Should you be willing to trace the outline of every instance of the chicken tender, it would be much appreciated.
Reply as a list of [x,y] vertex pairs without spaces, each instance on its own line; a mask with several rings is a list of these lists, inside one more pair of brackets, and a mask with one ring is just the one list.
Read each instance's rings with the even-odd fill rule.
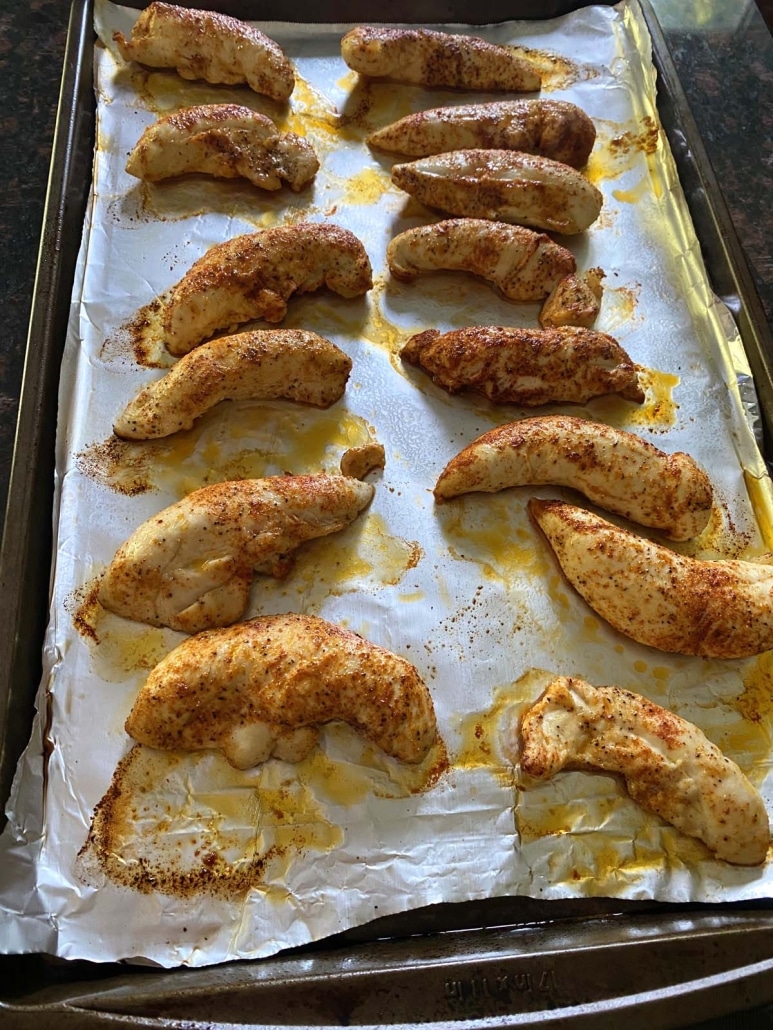
[[246,107],[233,104],[192,106],[162,118],[146,129],[128,159],[126,169],[129,174],[146,181],[155,182],[190,173],[200,173],[219,178],[245,178],[258,188],[275,191],[285,182],[297,192],[312,181],[320,165],[311,143],[294,133],[280,133],[271,119]]
[[551,547],[566,578],[593,610],[615,629],[639,643],[673,653],[723,659],[746,658],[773,649],[773,565],[737,560],[700,560],[681,555],[623,529],[590,512],[562,502],[531,499],[528,511]]
[[539,99],[514,100],[436,108],[408,115],[368,136],[367,143],[374,148],[418,158],[450,151],[472,149],[500,149],[535,154],[578,168],[584,167],[595,142],[596,131],[593,121],[577,106],[569,102]]
[[297,475],[219,483],[199,489],[142,523],[119,549],[105,573],[98,598],[106,609],[132,620],[189,633],[235,623],[245,612],[255,572],[284,577],[292,566],[292,554],[303,542],[338,532],[351,523],[373,498],[373,485],[339,475]]
[[219,330],[233,328],[244,322],[261,318],[273,323],[279,322],[286,316],[287,300],[292,294],[315,291],[324,285],[347,299],[362,295],[372,287],[372,274],[368,255],[359,239],[350,231],[329,223],[297,223],[239,236],[212,247],[196,262],[172,291],[164,307],[162,322],[167,350],[177,356],[184,354]]
[[573,167],[539,156],[506,150],[473,149],[437,154],[392,167],[392,182],[422,203],[451,215],[513,223],[568,235],[584,232],[595,222],[601,210],[603,198],[601,192]]
[[596,688],[578,678],[558,677],[547,688],[539,700],[521,718],[520,768],[525,787],[551,778],[563,769],[587,771],[601,770],[622,775],[631,798],[644,809],[654,813],[689,836],[702,840],[718,859],[746,866],[764,863],[770,841],[769,822],[762,798],[737,765],[712,744],[698,727],[641,696],[613,686]]
[[616,393],[639,404],[646,397],[639,383],[637,368],[622,347],[611,336],[591,330],[569,327],[548,330],[495,326],[472,326],[442,334],[437,330],[427,330],[411,338],[401,352],[402,359],[420,367],[431,376],[434,383],[451,393],[467,389],[481,393],[494,403],[510,403],[532,407],[551,402],[583,403],[594,397]]
[[156,666],[142,687],[126,723],[126,731],[140,743],[163,750],[219,749],[234,767],[246,770],[272,757],[297,763],[316,745],[320,726],[332,721],[345,721],[367,740],[398,760],[418,764],[428,753],[437,735],[433,701],[416,668],[404,659],[350,631],[314,616],[288,614],[261,617],[229,628],[209,631],[187,639]]
[[144,388],[113,424],[116,436],[125,439],[143,440],[161,438],[192,427],[196,419],[222,401],[250,399],[268,400],[282,398],[326,409],[343,395],[352,365],[351,359],[333,343],[310,331],[273,329],[249,332],[220,338],[201,345],[185,356],[162,378]]
[[523,227],[480,219],[464,218],[447,220],[407,230],[392,239],[387,248],[387,261],[391,275],[401,282],[411,282],[424,272],[441,270],[464,271],[480,277],[494,284],[507,299],[517,301],[539,301],[546,297],[561,279],[576,270],[575,258],[570,251],[551,240],[548,236]]
[[591,328],[595,322],[600,311],[605,273],[599,268],[593,268],[582,274],[570,275],[560,281],[542,306],[539,317],[540,325],[544,328],[554,328],[568,325],[587,328]]
[[286,101],[294,91],[295,79],[292,65],[276,42],[263,33],[244,22],[215,12],[195,10],[161,2],[153,2],[140,14],[128,40],[118,31],[113,37],[124,60],[137,62],[152,68],[174,68],[181,77],[187,80],[201,79],[214,84],[248,84],[252,90],[278,101]]
[[549,484],[574,488],[598,505],[645,526],[657,528],[674,540],[686,540],[700,533],[708,524],[714,500],[710,479],[691,457],[680,452],[669,455],[637,436],[601,423],[565,415],[552,415],[520,420],[488,431],[452,458],[441,473],[433,492],[438,503],[473,491],[494,492],[515,486]]
[[388,79],[431,88],[449,88],[479,91],[529,92],[539,90],[542,81],[537,66],[512,47],[493,44],[475,36],[450,34],[428,29],[397,29],[380,26],[358,26],[346,33],[341,42],[341,53],[346,64],[353,70],[367,77]]

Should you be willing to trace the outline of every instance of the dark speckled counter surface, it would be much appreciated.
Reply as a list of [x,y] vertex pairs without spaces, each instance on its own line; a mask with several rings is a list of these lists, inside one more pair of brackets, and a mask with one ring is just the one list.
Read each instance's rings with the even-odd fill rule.
[[[773,222],[770,209],[773,179],[773,45],[770,0],[651,0],[738,234],[769,323],[773,324]],[[69,0],[31,0],[15,3],[0,2],[0,185],[0,237],[2,241],[3,331],[0,346],[0,510],[4,511],[13,450],[16,416],[41,227],[69,9]],[[773,1026],[770,1011],[714,1022],[711,1026]]]

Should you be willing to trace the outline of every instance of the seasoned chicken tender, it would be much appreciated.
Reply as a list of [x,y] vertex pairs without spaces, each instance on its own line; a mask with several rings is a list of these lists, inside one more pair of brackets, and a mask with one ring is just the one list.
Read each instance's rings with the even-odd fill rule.
[[441,473],[434,490],[435,500],[442,502],[474,491],[493,492],[522,485],[557,485],[581,491],[590,501],[640,524],[660,529],[673,540],[686,540],[700,533],[707,526],[713,506],[713,493],[709,477],[691,457],[683,453],[667,454],[636,435],[597,422],[565,415],[547,415],[523,420],[489,430],[451,459]]
[[568,325],[589,328],[594,324],[599,313],[603,291],[602,282],[605,274],[601,268],[592,268],[582,274],[571,275],[560,281],[542,306],[539,317],[540,324],[544,329]]
[[353,233],[334,224],[309,222],[293,224],[242,235],[212,247],[191,268],[171,292],[164,306],[162,322],[166,347],[174,355],[183,355],[219,330],[234,328],[244,322],[261,318],[273,323],[282,321],[286,314],[288,298],[293,294],[315,291],[324,285],[347,299],[362,295],[373,286],[370,261],[363,245]]
[[196,419],[222,401],[250,399],[268,400],[282,398],[323,408],[329,407],[343,395],[352,365],[351,359],[336,345],[313,332],[295,329],[281,330],[260,330],[219,338],[201,345],[183,357],[160,379],[144,388],[113,424],[116,436],[125,439],[143,440],[161,438],[192,427]]
[[129,174],[146,181],[155,182],[190,173],[200,173],[220,178],[246,178],[256,187],[267,190],[279,190],[284,182],[297,192],[310,183],[319,169],[319,162],[310,142],[293,133],[280,133],[271,119],[246,107],[233,104],[192,106],[162,118],[146,129],[128,159],[126,169]]
[[140,14],[128,40],[119,32],[114,32],[113,37],[124,60],[137,62],[152,68],[174,68],[181,77],[187,80],[201,79],[214,84],[248,84],[252,90],[278,101],[286,101],[294,91],[295,79],[292,65],[277,43],[263,33],[244,22],[219,13],[196,10],[154,1]]
[[436,384],[451,393],[467,390],[478,391],[494,403],[510,403],[532,407],[551,402],[584,403],[593,397],[616,393],[639,404],[646,397],[639,383],[637,368],[617,341],[607,334],[580,328],[540,329],[479,325],[441,333],[437,330],[427,330],[410,338],[401,353],[402,359],[418,366],[428,373]]
[[431,696],[416,668],[404,659],[346,629],[314,616],[288,614],[261,617],[229,628],[209,631],[187,639],[156,666],[142,687],[126,723],[126,731],[140,743],[163,750],[219,749],[235,768],[248,769],[273,757],[297,763],[316,745],[321,725],[341,720],[393,758],[418,764],[428,753],[436,737],[436,720]]
[[603,200],[602,193],[574,168],[540,156],[505,150],[473,149],[452,151],[393,166],[391,175],[393,183],[422,203],[451,215],[513,223],[569,235],[585,231],[597,220]]
[[407,230],[392,239],[387,248],[387,263],[392,276],[402,282],[411,282],[424,272],[441,270],[464,271],[480,277],[494,284],[507,299],[517,301],[539,301],[546,297],[560,280],[576,270],[575,258],[570,251],[551,240],[548,236],[523,227],[480,219],[464,218],[447,220]]
[[478,149],[500,149],[535,154],[578,168],[584,166],[595,143],[596,131],[593,121],[578,107],[570,102],[539,99],[514,100],[436,108],[410,114],[368,136],[367,143],[374,148],[418,158],[457,150]]
[[739,560],[701,560],[681,555],[623,529],[590,512],[562,502],[531,499],[528,506],[529,513],[547,540],[565,577],[596,613],[615,629],[638,642],[668,652],[712,658],[729,659],[749,657],[773,649],[773,565]]
[[388,79],[431,88],[451,88],[464,90],[526,92],[539,90],[541,83],[540,71],[529,59],[512,47],[493,44],[472,35],[455,35],[428,29],[388,28],[381,26],[358,26],[346,33],[341,42],[343,60],[353,70],[367,77]]
[[757,865],[765,861],[770,841],[769,822],[762,798],[735,762],[726,757],[697,726],[641,696],[613,686],[596,688],[581,679],[559,676],[547,688],[538,701],[523,715],[520,727],[520,769],[523,788],[551,778],[564,769],[586,771],[600,770],[622,775],[630,797],[644,809],[654,813],[687,835],[701,839],[719,860],[744,865]]
[[245,613],[255,572],[284,577],[292,566],[292,552],[306,541],[336,533],[351,523],[373,498],[374,486],[345,476],[321,475],[274,476],[264,479],[223,482],[197,490],[141,524],[118,551],[103,576],[99,594],[100,603],[110,611],[133,620],[190,633],[234,623]]

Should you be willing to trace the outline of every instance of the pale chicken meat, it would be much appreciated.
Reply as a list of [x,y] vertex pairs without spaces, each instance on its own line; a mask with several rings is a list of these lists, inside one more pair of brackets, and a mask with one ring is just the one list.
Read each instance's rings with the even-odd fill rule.
[[769,820],[762,798],[736,763],[723,754],[697,726],[642,696],[613,686],[595,688],[580,678],[558,676],[521,718],[519,750],[521,786],[527,788],[568,770],[612,772],[623,777],[629,796],[645,810],[652,812],[687,835],[702,840],[717,859],[741,865],[758,865],[765,861],[770,841]]
[[232,330],[244,322],[260,319],[273,323],[281,322],[286,315],[288,298],[294,294],[313,291],[325,286],[347,299],[360,296],[372,287],[372,273],[368,255],[359,239],[350,231],[333,224],[304,222],[241,235],[210,248],[172,289],[164,304],[162,322],[165,344],[169,352],[177,356],[184,354],[219,330]]
[[312,145],[295,133],[281,133],[271,119],[247,107],[234,104],[213,104],[187,108],[160,119],[145,130],[130,155],[126,165],[127,173],[145,181],[156,182],[191,173],[198,173],[225,179],[245,178],[258,188],[274,191],[286,183],[295,191],[301,190],[312,181],[320,165]]
[[550,546],[567,581],[582,596],[591,608],[617,631],[642,644],[673,653],[723,659],[745,658],[773,649],[773,565],[743,560],[703,560],[684,556],[611,523],[597,515],[564,502],[530,499],[528,511]]
[[592,268],[584,273],[570,275],[560,281],[542,306],[539,316],[540,325],[544,328],[553,328],[567,325],[588,328],[592,327],[596,320],[600,311],[603,292],[603,280],[606,274],[599,268]]
[[360,25],[347,32],[341,42],[341,51],[344,61],[351,69],[368,78],[381,78],[431,88],[448,88],[479,91],[532,92],[540,89],[541,78],[538,66],[523,53],[512,47],[493,44],[473,35],[452,34],[424,28],[394,28]]
[[709,522],[713,505],[713,491],[707,473],[688,455],[681,452],[669,454],[631,433],[595,421],[564,415],[551,415],[525,419],[487,431],[455,456],[440,473],[433,494],[439,503],[472,492],[493,492],[524,485],[559,485],[579,491],[595,504],[643,525],[659,529],[674,540],[686,540],[701,533]]
[[337,625],[313,616],[287,614],[262,617],[224,629],[214,630],[188,638],[156,666],[141,689],[125,725],[127,732],[138,742],[157,749],[191,751],[218,749],[235,768],[247,769],[273,758],[298,762],[316,745],[321,726],[334,721],[344,722],[391,757],[407,763],[417,763],[426,757],[436,738],[436,722],[432,698],[417,669],[405,659]]
[[392,276],[400,282],[412,282],[423,273],[437,271],[463,271],[482,278],[496,286],[507,299],[515,301],[538,301],[547,297],[559,281],[576,270],[575,258],[569,250],[551,240],[547,235],[519,226],[482,219],[463,218],[447,220],[406,230],[392,239],[387,248],[387,263]]
[[394,184],[425,205],[450,215],[518,224],[567,235],[575,235],[588,229],[598,219],[603,199],[601,192],[575,168],[540,156],[505,150],[471,149],[438,154],[393,166],[391,176]]
[[558,329],[525,329],[492,325],[477,325],[442,333],[434,328],[413,336],[402,349],[401,358],[425,371],[437,385],[451,393],[468,390],[480,393],[494,403],[511,403],[530,407],[552,402],[583,403],[594,397],[617,393],[626,399],[639,403],[646,397],[639,383],[637,367],[616,340],[610,336],[593,330],[569,327]]
[[121,32],[114,32],[113,38],[124,61],[134,61],[151,68],[174,69],[185,80],[204,80],[210,83],[231,85],[246,83],[254,91],[277,101],[286,101],[292,94],[295,83],[293,66],[277,43],[259,30],[238,19],[214,12],[196,10],[160,2],[152,2],[139,16],[128,40]]
[[582,109],[569,102],[539,99],[519,99],[477,104],[441,107],[410,114],[368,135],[367,142],[373,148],[417,158],[456,150],[479,149],[501,149],[541,155],[577,168],[585,166],[596,139],[596,130],[593,122]]
[[223,482],[197,490],[141,524],[119,549],[103,576],[98,595],[102,606],[118,615],[154,626],[165,626],[188,633],[232,624],[242,617],[248,604],[252,582],[257,572],[281,578],[292,569],[294,551],[304,542],[338,532],[350,524],[372,500],[374,486],[349,477],[318,474]]
[[115,436],[125,439],[144,440],[161,438],[192,427],[197,418],[224,400],[261,400],[284,399],[327,409],[343,395],[352,365],[351,359],[336,345],[311,331],[295,329],[259,330],[218,338],[201,345],[181,358],[163,377],[145,387],[120,415],[114,425]]

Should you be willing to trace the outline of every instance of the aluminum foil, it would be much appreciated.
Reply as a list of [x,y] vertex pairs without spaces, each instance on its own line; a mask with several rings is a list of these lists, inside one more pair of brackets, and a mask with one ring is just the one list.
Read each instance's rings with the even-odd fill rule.
[[[267,955],[388,914],[434,903],[519,894],[547,899],[596,895],[669,901],[727,901],[771,896],[771,868],[734,868],[631,802],[615,777],[571,772],[523,793],[502,745],[522,707],[536,699],[551,674],[564,673],[642,693],[693,721],[748,773],[772,808],[770,654],[743,661],[702,660],[660,653],[615,634],[567,586],[525,513],[529,496],[562,496],[556,489],[519,489],[435,507],[431,490],[445,462],[483,431],[532,412],[445,394],[399,359],[400,346],[417,330],[487,323],[536,326],[537,305],[508,303],[484,282],[447,272],[402,285],[389,278],[385,247],[396,232],[437,218],[390,184],[390,158],[367,149],[365,134],[413,110],[483,98],[359,80],[340,58],[340,38],[349,26],[261,25],[295,62],[299,83],[286,110],[243,89],[213,87],[124,64],[113,47],[112,31],[129,32],[137,12],[99,1],[96,6],[97,148],[61,377],[51,611],[33,736],[18,769],[0,847],[0,947],[7,952],[44,951],[71,958],[195,965]],[[94,603],[94,586],[119,545],[139,523],[199,485],[235,477],[336,470],[343,451],[375,438],[387,454],[371,509],[345,533],[305,546],[290,577],[280,582],[257,577],[249,613],[294,611],[321,615],[405,656],[417,666],[433,693],[442,742],[420,769],[403,769],[338,724],[326,728],[319,747],[300,766],[274,761],[239,774],[217,754],[162,754],[131,745],[123,723],[147,672],[183,637],[111,616]],[[639,433],[666,450],[687,450],[710,471],[718,502],[708,531],[679,550],[707,557],[760,557],[771,541],[769,482],[745,413],[750,376],[732,316],[712,293],[671,155],[659,127],[650,40],[636,1],[589,8],[562,19],[474,28],[488,39],[531,47],[545,66],[543,95],[575,101],[595,120],[599,137],[586,172],[605,195],[601,218],[587,233],[566,240],[582,269],[600,265],[607,274],[598,328],[614,334],[642,369],[648,398],[640,408],[618,398],[598,399],[574,411]],[[300,220],[335,222],[356,232],[369,251],[375,283],[367,297],[348,302],[326,292],[292,299],[285,325],[314,329],[346,349],[355,364],[344,399],[327,412],[300,410],[286,402],[221,404],[188,433],[158,443],[116,445],[112,420],[139,388],[164,370],[137,363],[128,324],[212,245],[237,234]],[[126,157],[147,124],[178,107],[219,100],[250,104],[314,144],[322,164],[313,186],[297,195],[199,177],[145,187],[123,170]],[[95,836],[85,847],[99,801]]]

